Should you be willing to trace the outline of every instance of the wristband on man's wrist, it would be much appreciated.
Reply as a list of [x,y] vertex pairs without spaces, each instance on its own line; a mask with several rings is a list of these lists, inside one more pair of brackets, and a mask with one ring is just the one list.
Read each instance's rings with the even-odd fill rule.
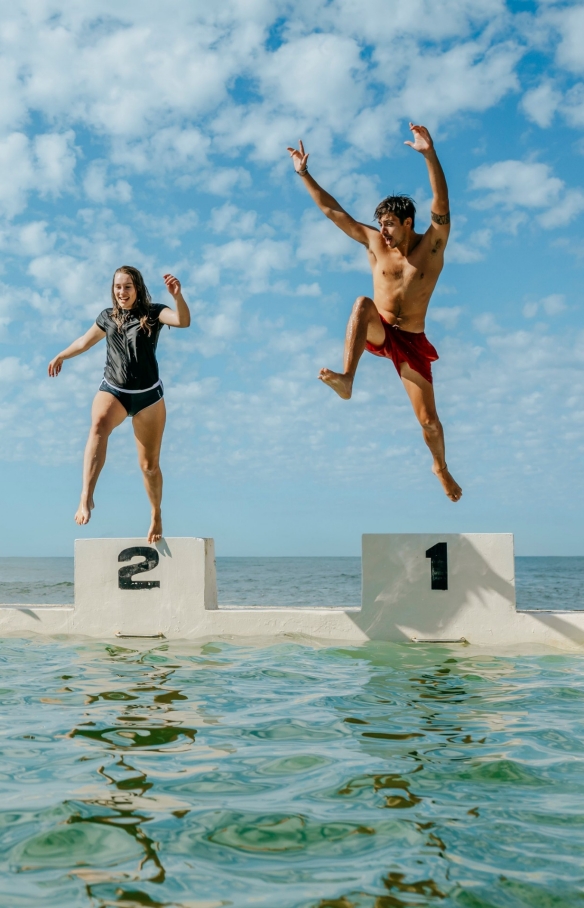
[[303,176],[308,174],[308,171],[306,167],[302,170],[296,171],[297,175]]

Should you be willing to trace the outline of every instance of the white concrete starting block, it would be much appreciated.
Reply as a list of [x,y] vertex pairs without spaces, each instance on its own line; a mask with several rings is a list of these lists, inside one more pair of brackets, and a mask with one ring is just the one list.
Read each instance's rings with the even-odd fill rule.
[[75,605],[0,605],[0,634],[41,633],[87,635],[100,638],[199,639],[218,637],[272,638],[283,635],[306,636],[334,642],[359,643],[371,640],[402,642],[466,642],[482,646],[541,644],[567,649],[584,649],[584,611],[517,611],[515,599],[513,537],[509,534],[379,534],[363,536],[361,608],[312,608],[218,607],[213,539],[169,538],[150,546],[141,539],[95,539],[75,541]]

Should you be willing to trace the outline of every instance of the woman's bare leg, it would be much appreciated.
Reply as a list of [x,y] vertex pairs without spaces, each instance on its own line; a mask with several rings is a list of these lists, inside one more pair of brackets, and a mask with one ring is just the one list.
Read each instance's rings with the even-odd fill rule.
[[352,387],[357,367],[367,341],[378,346],[384,343],[385,337],[385,331],[377,309],[372,299],[365,297],[357,297],[347,327],[345,343],[344,368],[344,373],[337,373],[325,368],[320,370],[319,379],[332,388],[342,399],[349,399],[352,394]]
[[115,396],[106,392],[98,391],[93,401],[91,415],[92,422],[84,454],[83,469],[83,484],[79,507],[75,515],[76,524],[83,525],[89,522],[94,505],[93,494],[100,473],[106,460],[107,446],[109,437],[114,428],[121,424],[127,415],[125,408]]
[[133,424],[139,462],[143,475],[144,483],[151,506],[152,512],[151,523],[146,540],[150,543],[159,541],[162,537],[161,501],[162,497],[163,481],[159,463],[160,452],[166,417],[165,401],[161,399],[151,406],[139,412],[133,419]]

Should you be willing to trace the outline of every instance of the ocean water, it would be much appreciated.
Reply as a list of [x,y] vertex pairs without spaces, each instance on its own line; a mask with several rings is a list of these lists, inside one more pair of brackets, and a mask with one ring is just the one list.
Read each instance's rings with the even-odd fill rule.
[[[361,562],[359,557],[291,557],[273,558],[251,557],[218,557],[217,564],[219,601],[221,605],[294,607],[327,606],[359,606],[361,594]],[[584,609],[584,557],[518,557],[516,561],[517,606],[526,609]],[[73,576],[73,558],[0,558],[0,603],[70,604],[74,601]]]
[[[375,644],[341,648],[289,642],[269,646],[179,643],[117,645],[81,639],[0,639],[0,908],[111,908],[210,908],[258,906],[269,908],[571,908],[584,904],[584,662],[580,655],[543,651],[521,655],[488,653],[468,646]],[[273,561],[231,559],[218,562],[222,602],[311,605],[310,584],[322,577],[322,604],[338,604],[338,594],[359,598],[359,559],[287,559],[278,567]],[[520,594],[537,607],[580,605],[584,559],[519,559],[517,569]],[[60,559],[30,563],[0,560],[1,596],[62,597],[71,582],[71,565]]]

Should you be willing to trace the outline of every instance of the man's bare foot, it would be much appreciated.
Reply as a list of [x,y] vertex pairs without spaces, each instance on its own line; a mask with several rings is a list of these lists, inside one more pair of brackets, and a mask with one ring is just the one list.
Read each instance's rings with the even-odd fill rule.
[[462,490],[453,478],[445,464],[442,468],[437,467],[435,463],[432,468],[432,472],[437,476],[443,487],[447,497],[454,502],[456,502],[462,497]]
[[77,511],[75,515],[75,522],[79,525],[85,525],[89,522],[91,515],[91,510],[93,506],[93,502],[89,503],[82,499],[80,503]]
[[153,514],[150,528],[147,537],[147,543],[157,542],[162,539],[162,521],[161,514],[159,511],[157,514]]
[[353,381],[350,376],[343,374],[334,372],[326,368],[320,370],[318,378],[333,389],[342,399],[350,399],[352,394],[352,387]]

